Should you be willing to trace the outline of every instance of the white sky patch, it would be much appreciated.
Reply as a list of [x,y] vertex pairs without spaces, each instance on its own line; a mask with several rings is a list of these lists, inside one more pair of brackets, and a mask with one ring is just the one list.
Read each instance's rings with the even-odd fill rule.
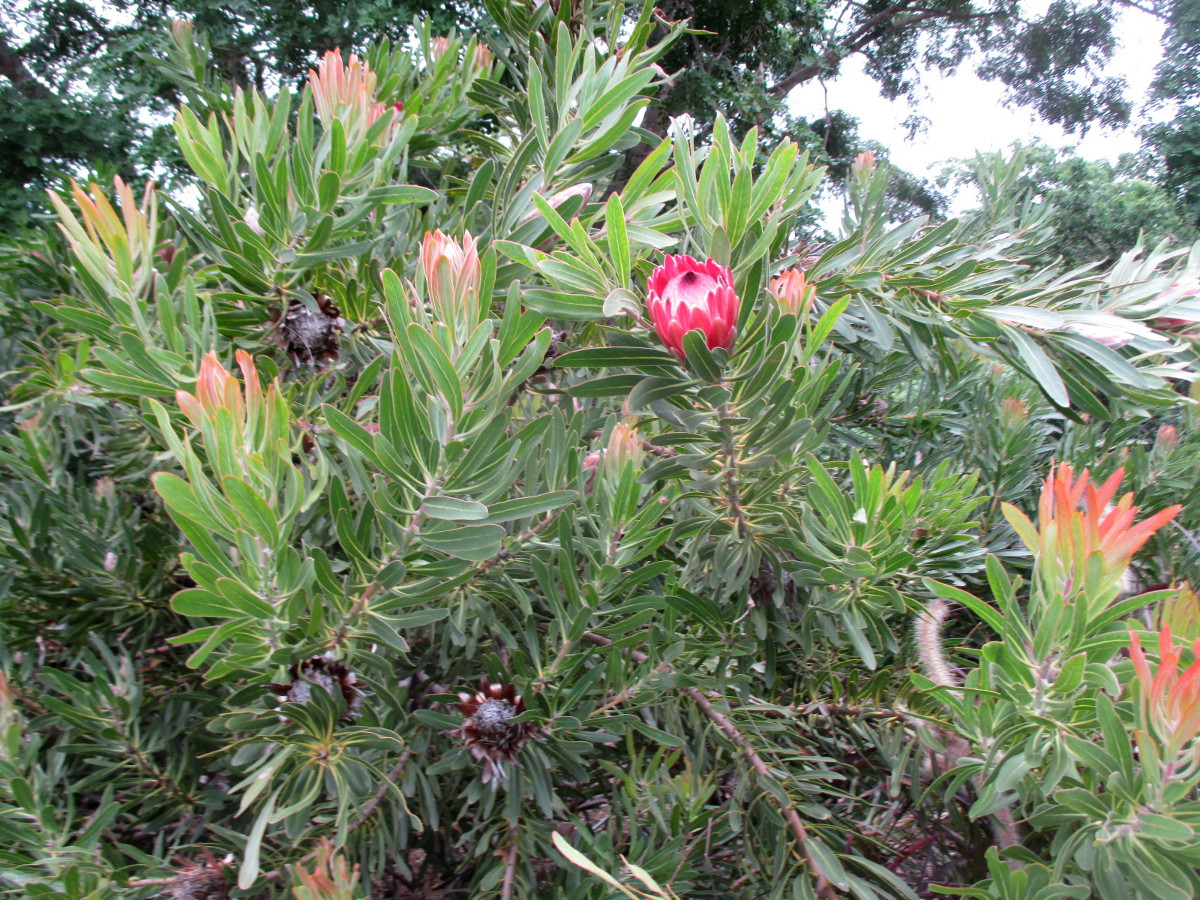
[[[1084,158],[1116,160],[1121,153],[1136,152],[1141,145],[1135,129],[1147,120],[1142,111],[1146,92],[1162,52],[1163,23],[1146,13],[1128,8],[1121,11],[1114,29],[1119,42],[1105,73],[1124,77],[1136,113],[1130,127],[1116,130],[1092,128],[1082,137],[1041,121],[1027,108],[1003,106],[1004,85],[976,77],[969,58],[954,76],[931,72],[922,75],[924,98],[914,106],[906,98],[891,102],[880,95],[877,84],[863,72],[864,60],[860,55],[847,60],[838,76],[823,84],[815,80],[795,89],[787,100],[792,113],[811,119],[823,115],[826,109],[842,109],[859,120],[861,136],[885,145],[894,164],[919,176],[934,178],[949,159],[972,157],[976,151],[1005,150],[1015,141],[1030,142],[1036,139],[1055,148],[1074,146]],[[931,120],[928,129],[910,139],[903,121],[915,114]]]

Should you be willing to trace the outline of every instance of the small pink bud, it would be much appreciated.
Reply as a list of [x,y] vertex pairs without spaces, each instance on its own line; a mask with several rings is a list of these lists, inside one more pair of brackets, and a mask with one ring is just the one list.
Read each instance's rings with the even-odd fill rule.
[[654,270],[647,283],[648,291],[647,305],[649,316],[660,339],[679,360],[684,358],[682,339],[688,332],[698,329],[704,334],[708,347],[729,349],[733,345],[740,302],[733,285],[733,277],[729,268],[709,259],[702,263],[687,255],[667,255],[662,266]]
[[1168,455],[1177,447],[1179,439],[1176,427],[1172,425],[1162,425],[1156,434],[1155,448],[1161,455]]
[[436,62],[442,58],[448,51],[450,42],[448,37],[442,36],[432,39],[430,46],[430,55],[432,60]]
[[803,270],[795,268],[784,271],[770,281],[769,292],[778,300],[783,312],[799,317],[807,315],[815,296],[816,286],[808,283]]
[[475,240],[467,231],[461,244],[438,230],[425,235],[421,252],[421,259],[429,301],[435,317],[441,322],[454,326],[456,331],[464,334],[479,323],[481,311],[480,293],[481,267]]
[[857,155],[851,167],[854,175],[859,176],[873,172],[876,166],[876,162],[874,153],[870,151],[864,151]]
[[489,71],[492,63],[493,55],[490,49],[482,44],[478,44],[474,50],[474,65],[481,73],[485,73]]

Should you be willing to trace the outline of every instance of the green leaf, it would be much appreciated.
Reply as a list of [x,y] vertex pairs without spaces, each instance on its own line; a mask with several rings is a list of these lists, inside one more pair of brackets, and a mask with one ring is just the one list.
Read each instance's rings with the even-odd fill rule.
[[487,523],[503,522],[543,514],[573,503],[578,497],[577,491],[563,490],[492,503],[488,508]]
[[630,253],[625,214],[619,194],[613,193],[606,206],[606,222],[609,250],[617,276],[619,287],[625,287],[629,283],[631,271]]
[[178,592],[170,600],[171,607],[177,614],[185,616],[230,618],[245,614],[236,604],[223,597],[200,588],[193,588]]
[[444,496],[427,497],[422,504],[424,511],[430,518],[448,521],[475,521],[484,519],[488,517],[488,507],[480,502]]
[[683,340],[683,346],[686,358],[690,368],[702,379],[710,383],[715,383],[721,379],[723,373],[707,344],[707,339],[704,333],[697,328],[685,334]]
[[237,513],[250,527],[251,531],[266,542],[270,548],[278,548],[280,541],[279,523],[266,502],[247,482],[233,476],[225,476],[221,482],[226,496]]
[[1065,407],[1070,405],[1070,396],[1055,366],[1043,349],[1028,335],[1016,328],[1010,328],[1007,332],[1029,370],[1031,375],[1049,398],[1059,405]]
[[677,367],[678,363],[674,356],[665,351],[651,348],[625,347],[597,347],[574,351],[558,356],[554,361],[555,367],[586,367],[595,368],[618,367]]
[[462,559],[474,562],[482,562],[498,554],[505,532],[500,526],[492,524],[462,526],[446,531],[423,531],[420,535],[421,542],[431,549]]

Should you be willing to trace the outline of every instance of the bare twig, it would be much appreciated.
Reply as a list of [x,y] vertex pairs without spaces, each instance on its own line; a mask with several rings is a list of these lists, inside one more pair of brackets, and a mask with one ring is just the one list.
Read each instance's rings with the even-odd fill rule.
[[[766,782],[773,779],[765,762],[755,749],[726,716],[714,708],[708,698],[696,688],[688,687],[682,689],[739,750],[757,775]],[[814,877],[817,896],[823,898],[837,897],[837,892],[828,881],[810,850],[808,833],[796,810],[790,805],[779,802],[779,808],[789,826],[800,852]]]
[[[547,514],[542,519],[530,528],[513,543],[518,546],[536,535],[555,520],[556,516],[555,511]],[[508,560],[511,555],[508,549],[503,549],[493,557],[479,564],[477,571],[482,573],[499,564]]]
[[388,792],[389,788],[397,782],[403,773],[413,754],[412,749],[406,749],[373,797],[363,807],[359,815],[349,828],[349,832],[355,831],[371,817]]

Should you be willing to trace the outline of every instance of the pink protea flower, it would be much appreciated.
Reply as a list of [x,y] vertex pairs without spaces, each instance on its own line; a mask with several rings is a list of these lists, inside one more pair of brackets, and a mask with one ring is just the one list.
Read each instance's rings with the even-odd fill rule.
[[647,306],[650,318],[660,339],[677,358],[684,359],[682,340],[688,332],[698,329],[704,334],[708,347],[729,349],[733,343],[740,302],[733,285],[733,277],[729,268],[709,258],[702,263],[688,255],[667,255],[662,266],[654,270],[647,283],[648,293]]

